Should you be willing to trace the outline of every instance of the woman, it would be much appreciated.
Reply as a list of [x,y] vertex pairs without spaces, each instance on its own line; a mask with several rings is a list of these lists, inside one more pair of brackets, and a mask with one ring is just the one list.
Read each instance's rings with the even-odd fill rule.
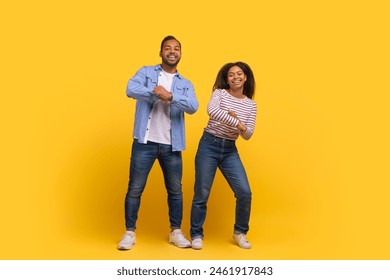
[[251,203],[251,192],[246,173],[241,161],[234,141],[240,136],[247,141],[253,135],[257,109],[256,104],[253,100],[255,87],[255,81],[251,68],[245,63],[239,62],[225,64],[218,73],[213,89],[212,95],[208,105],[209,121],[200,140],[195,161],[196,176],[191,213],[191,227],[192,249],[202,249],[203,244],[203,225],[206,215],[207,203],[214,178],[218,167],[236,196],[236,210],[233,239],[238,246],[250,250],[251,245],[246,238],[246,234],[249,229],[249,222]]

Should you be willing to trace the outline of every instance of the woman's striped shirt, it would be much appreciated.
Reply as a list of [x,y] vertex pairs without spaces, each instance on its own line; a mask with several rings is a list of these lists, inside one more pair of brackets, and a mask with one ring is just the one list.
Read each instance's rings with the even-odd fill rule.
[[209,101],[207,110],[210,117],[208,124],[205,130],[215,136],[231,140],[236,140],[240,134],[236,126],[238,125],[238,120],[228,114],[228,110],[234,111],[238,118],[247,128],[246,132],[241,135],[243,139],[248,140],[253,135],[257,111],[256,103],[251,99],[247,97],[241,99],[233,96],[224,89],[216,89],[212,94],[210,101]]

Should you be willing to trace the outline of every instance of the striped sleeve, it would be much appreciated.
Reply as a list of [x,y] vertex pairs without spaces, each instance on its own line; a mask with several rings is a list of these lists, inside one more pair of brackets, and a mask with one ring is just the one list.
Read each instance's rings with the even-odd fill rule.
[[251,138],[254,132],[256,118],[257,112],[257,106],[255,102],[251,103],[253,104],[252,108],[249,113],[247,119],[244,121],[243,121],[247,129],[241,136],[243,139],[248,140]]
[[210,101],[209,101],[207,110],[210,117],[210,118],[225,124],[235,127],[237,126],[239,121],[235,118],[229,115],[227,111],[228,110],[223,110],[221,107],[222,95],[222,91],[218,89],[216,89],[212,94]]

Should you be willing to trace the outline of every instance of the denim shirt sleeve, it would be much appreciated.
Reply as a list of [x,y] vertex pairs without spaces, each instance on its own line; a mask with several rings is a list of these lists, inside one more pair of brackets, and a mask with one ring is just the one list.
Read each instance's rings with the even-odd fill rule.
[[153,88],[157,85],[157,81],[154,81],[153,76],[148,74],[147,67],[143,67],[137,71],[137,72],[133,77],[129,79],[127,86],[126,93],[128,97],[149,102],[152,103],[158,100],[158,97],[152,92]]
[[171,92],[172,92],[173,98],[171,101],[171,105],[174,106],[180,110],[185,112],[189,114],[194,114],[197,110],[199,105],[195,93],[194,88],[191,82],[182,77],[175,77],[176,79],[174,84],[173,84]]

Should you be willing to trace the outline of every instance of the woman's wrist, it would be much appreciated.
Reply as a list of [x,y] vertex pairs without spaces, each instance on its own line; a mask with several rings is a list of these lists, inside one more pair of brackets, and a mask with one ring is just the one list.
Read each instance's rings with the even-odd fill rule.
[[241,122],[240,120],[237,126],[237,130],[238,129],[240,133],[245,133],[246,129],[247,129],[245,125],[241,123]]

